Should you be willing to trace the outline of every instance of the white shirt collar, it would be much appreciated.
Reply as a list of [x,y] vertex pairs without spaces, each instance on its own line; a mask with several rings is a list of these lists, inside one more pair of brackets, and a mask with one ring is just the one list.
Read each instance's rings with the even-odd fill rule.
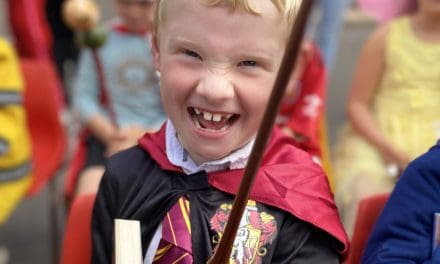
[[166,126],[166,151],[167,157],[172,164],[182,168],[185,173],[190,174],[205,170],[206,172],[210,172],[224,170],[241,169],[245,167],[254,143],[254,137],[251,141],[241,148],[220,159],[206,162],[198,166],[191,158],[187,152],[179,142],[176,131],[171,121],[168,119]]

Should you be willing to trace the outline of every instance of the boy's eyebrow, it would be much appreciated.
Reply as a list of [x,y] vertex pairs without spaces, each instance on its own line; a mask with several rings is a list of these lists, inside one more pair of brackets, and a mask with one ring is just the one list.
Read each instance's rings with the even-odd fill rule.
[[[238,54],[237,55],[238,57],[249,58],[268,60],[272,59],[278,52],[278,49],[274,47],[271,51],[272,52],[268,52],[267,49],[263,50],[262,48],[258,48],[253,50],[248,46],[246,46],[246,48],[235,50],[233,51]],[[187,46],[191,48],[195,48],[199,47],[198,42],[193,41],[190,39],[182,37],[176,36],[172,36],[171,38],[172,42],[176,42],[177,44]]]
[[117,2],[124,3],[141,3],[139,4],[144,3],[154,3],[157,1],[155,0],[117,0]]
[[185,38],[178,36],[174,36],[170,37],[170,39],[172,42],[177,42],[179,44],[192,45],[196,45],[196,42],[192,41],[191,39]]
[[253,51],[248,49],[243,49],[240,55],[241,56],[245,58],[258,59],[265,60],[269,60],[273,58],[274,57],[274,53],[271,53],[258,50]]

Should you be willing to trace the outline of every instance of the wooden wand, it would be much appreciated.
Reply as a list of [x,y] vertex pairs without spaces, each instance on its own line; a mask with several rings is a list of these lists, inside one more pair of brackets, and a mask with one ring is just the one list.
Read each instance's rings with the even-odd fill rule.
[[309,15],[313,4],[313,0],[303,0],[293,26],[278,73],[260,127],[242,179],[236,196],[233,205],[229,218],[217,249],[207,264],[228,264],[236,234],[254,182],[256,175],[261,163],[265,148],[272,130],[279,107],[299,53],[307,21]]

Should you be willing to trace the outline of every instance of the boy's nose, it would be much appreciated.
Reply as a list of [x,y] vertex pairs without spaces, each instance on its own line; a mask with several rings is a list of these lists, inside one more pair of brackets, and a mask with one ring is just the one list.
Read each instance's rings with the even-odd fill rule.
[[214,104],[223,102],[234,97],[234,86],[229,75],[231,75],[223,70],[216,69],[214,70],[206,70],[205,73],[198,83],[196,88],[196,92],[207,100]]

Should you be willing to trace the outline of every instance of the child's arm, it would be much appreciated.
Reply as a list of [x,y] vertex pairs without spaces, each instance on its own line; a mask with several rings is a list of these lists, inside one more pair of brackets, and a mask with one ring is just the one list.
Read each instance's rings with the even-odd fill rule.
[[109,119],[105,116],[104,111],[101,107],[99,85],[93,59],[89,50],[83,50],[81,56],[78,68],[78,72],[74,87],[73,96],[75,108],[79,113],[80,117],[91,132],[95,136],[103,143],[107,145],[116,132],[116,128]]
[[384,25],[374,32],[367,41],[361,53],[357,68],[355,74],[348,100],[347,109],[348,117],[354,129],[369,142],[374,145],[384,158],[386,162],[392,163],[396,163],[401,169],[405,168],[410,159],[407,154],[390,143],[379,128],[371,109],[371,105],[382,76],[383,71],[385,71],[385,47],[388,30],[388,25]]

